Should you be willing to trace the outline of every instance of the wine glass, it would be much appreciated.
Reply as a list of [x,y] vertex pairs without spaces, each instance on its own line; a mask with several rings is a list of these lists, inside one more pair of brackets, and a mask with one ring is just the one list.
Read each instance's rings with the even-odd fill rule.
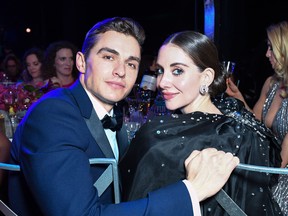
[[223,61],[222,63],[226,73],[227,73],[227,76],[230,77],[232,76],[235,68],[236,63],[231,61]]
[[238,79],[236,79],[234,72],[236,64],[235,62],[229,61],[224,61],[222,62],[227,78],[231,78],[232,80],[236,85],[238,87],[240,83],[240,80]]

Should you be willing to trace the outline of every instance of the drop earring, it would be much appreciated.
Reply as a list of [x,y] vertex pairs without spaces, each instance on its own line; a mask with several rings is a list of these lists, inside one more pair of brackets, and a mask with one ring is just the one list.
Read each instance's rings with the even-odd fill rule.
[[201,85],[199,90],[200,94],[204,96],[208,91],[208,86],[206,84],[202,84],[204,85]]

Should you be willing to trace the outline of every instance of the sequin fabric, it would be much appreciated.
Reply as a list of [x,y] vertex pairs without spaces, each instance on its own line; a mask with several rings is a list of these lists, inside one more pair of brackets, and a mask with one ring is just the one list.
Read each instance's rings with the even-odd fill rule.
[[[284,98],[282,101],[282,103],[279,110],[277,112],[272,124],[272,130],[277,137],[282,141],[287,133],[288,131],[288,123],[287,119],[288,109],[288,98]],[[262,121],[265,122],[265,118],[270,108],[272,102],[278,89],[279,89],[279,83],[275,83],[272,87],[267,94],[267,97],[264,104],[262,114]]]
[[[278,137],[281,143],[288,131],[288,98],[284,98],[281,105],[279,110],[277,112],[272,124],[272,130],[277,137]],[[274,199],[276,200],[285,216],[288,216],[288,175],[280,175],[279,178],[278,184],[272,188],[273,194]],[[262,118],[263,123],[269,110],[273,100],[280,86],[280,84],[279,83],[275,83],[270,89],[267,94],[267,97],[263,107]]]
[[[123,189],[123,200],[133,200],[147,196],[150,192],[178,181],[185,178],[185,172],[184,161],[193,150],[201,150],[204,148],[211,147],[228,152],[238,156],[241,162],[247,164],[275,167],[280,166],[280,151],[279,144],[270,130],[259,121],[255,120],[252,113],[248,112],[238,100],[230,98],[228,99],[221,99],[213,101],[220,110],[224,115],[195,112],[187,114],[173,114],[170,116],[160,116],[150,120],[139,129],[131,143],[128,151],[123,159],[119,164]],[[259,173],[235,169],[229,180],[223,188],[230,197],[244,210],[247,215],[267,215],[271,216],[282,215],[279,207],[272,197],[270,185],[276,182],[276,176],[265,173]],[[202,216],[229,216],[213,197],[201,202]]]

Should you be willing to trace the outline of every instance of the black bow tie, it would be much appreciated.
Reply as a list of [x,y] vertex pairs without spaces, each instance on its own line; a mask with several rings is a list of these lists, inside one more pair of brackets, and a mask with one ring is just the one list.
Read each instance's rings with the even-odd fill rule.
[[117,107],[114,107],[114,117],[112,117],[106,114],[102,120],[101,121],[104,129],[109,129],[113,131],[116,131],[121,129],[123,120],[123,116],[121,112],[120,111]]

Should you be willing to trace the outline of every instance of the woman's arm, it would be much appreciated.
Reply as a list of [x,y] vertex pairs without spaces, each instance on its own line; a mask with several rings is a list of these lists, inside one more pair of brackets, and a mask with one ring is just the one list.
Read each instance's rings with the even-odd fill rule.
[[262,111],[264,103],[265,102],[267,93],[270,87],[270,84],[272,76],[271,76],[267,78],[262,88],[260,96],[258,100],[254,106],[253,109],[250,108],[246,102],[242,94],[239,89],[233,82],[229,77],[227,80],[227,86],[226,93],[230,96],[238,99],[242,101],[244,104],[247,110],[248,110],[254,113],[256,118],[259,120],[261,120]]
[[271,76],[267,78],[262,88],[260,96],[258,100],[254,106],[253,110],[253,114],[254,113],[256,118],[261,121],[261,118],[263,106],[265,102],[267,93],[270,87],[271,80],[272,76]]
[[244,98],[238,87],[237,87],[231,79],[232,78],[228,78],[226,82],[227,86],[226,93],[230,96],[240,100],[243,102],[247,110],[251,111],[252,113],[252,109],[249,107]]

